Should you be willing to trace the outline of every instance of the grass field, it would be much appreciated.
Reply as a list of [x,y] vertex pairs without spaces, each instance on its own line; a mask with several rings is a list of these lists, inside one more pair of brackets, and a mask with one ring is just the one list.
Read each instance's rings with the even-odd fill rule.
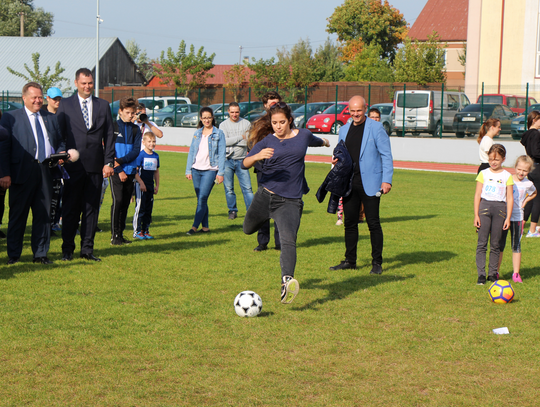
[[[327,269],[344,258],[343,228],[335,225],[336,217],[326,213],[326,204],[317,204],[314,194],[330,167],[325,164],[307,164],[306,175],[312,190],[305,198],[305,208],[299,235],[296,274],[301,290],[292,305],[279,304],[279,252],[272,249],[261,253],[253,252],[257,238],[242,233],[243,201],[238,187],[239,219],[228,221],[223,186],[216,187],[210,198],[210,234],[188,236],[184,233],[191,227],[196,204],[192,183],[184,178],[186,154],[161,153],[161,187],[155,201],[152,231],[156,239],[122,247],[110,246],[108,232],[97,234],[95,253],[104,261],[92,264],[77,258],[71,262],[61,262],[60,238],[53,239],[49,256],[56,264],[47,267],[32,264],[28,227],[21,264],[6,267],[5,240],[0,241],[0,405],[141,406],[492,406],[508,403],[519,406],[536,406],[540,397],[538,352],[540,295],[539,239],[523,239],[522,285],[514,284],[516,299],[506,306],[490,303],[486,286],[476,286],[475,258],[476,237],[473,220],[474,175],[408,171],[395,171],[392,193],[382,198],[381,215],[385,237],[383,275],[370,276],[370,245],[366,225],[360,225],[359,270],[332,272]],[[238,292],[250,288],[263,298],[263,311],[257,318],[243,319],[236,316],[232,302]],[[107,230],[111,203],[109,190],[100,215],[100,226]],[[511,256],[508,251],[502,267],[502,278],[511,279]],[[508,327],[511,335],[493,335],[492,328]]]

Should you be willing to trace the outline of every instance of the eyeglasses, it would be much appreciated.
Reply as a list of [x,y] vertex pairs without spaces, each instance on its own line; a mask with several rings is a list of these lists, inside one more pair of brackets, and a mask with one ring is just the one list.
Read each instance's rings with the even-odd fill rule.
[[274,109],[272,108],[278,107],[284,109],[288,107],[286,103],[284,102],[279,102],[272,104],[270,107],[270,109]]

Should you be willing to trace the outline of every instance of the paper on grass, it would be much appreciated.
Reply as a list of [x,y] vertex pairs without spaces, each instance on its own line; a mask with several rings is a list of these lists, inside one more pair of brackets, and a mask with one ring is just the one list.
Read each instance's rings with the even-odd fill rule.
[[493,333],[498,334],[509,334],[509,331],[507,327],[501,327],[503,328],[499,328],[493,329]]

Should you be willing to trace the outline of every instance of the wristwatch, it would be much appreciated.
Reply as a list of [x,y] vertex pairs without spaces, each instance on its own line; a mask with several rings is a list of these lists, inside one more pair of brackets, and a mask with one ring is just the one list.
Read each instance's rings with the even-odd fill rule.
[[111,163],[107,163],[106,165],[112,168],[114,168],[114,165]]

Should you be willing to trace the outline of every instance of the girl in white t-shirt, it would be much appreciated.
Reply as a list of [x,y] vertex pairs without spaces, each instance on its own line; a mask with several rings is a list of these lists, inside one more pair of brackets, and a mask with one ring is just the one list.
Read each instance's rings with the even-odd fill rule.
[[479,173],[483,170],[489,168],[488,152],[491,147],[494,143],[493,138],[499,135],[501,130],[501,124],[499,119],[491,118],[482,124],[477,141],[479,144],[479,156],[481,163],[478,169],[477,173]]
[[478,233],[478,241],[476,253],[476,263],[478,274],[477,285],[483,285],[486,281],[485,267],[488,238],[490,241],[490,251],[488,280],[494,283],[498,278],[498,271],[501,235],[503,230],[507,230],[510,225],[510,221],[513,205],[513,179],[510,173],[501,168],[507,154],[504,146],[495,143],[488,152],[488,156],[490,168],[481,171],[476,178],[477,183],[474,201],[474,223]]
[[521,252],[521,240],[523,232],[524,218],[523,214],[525,205],[530,201],[534,199],[537,193],[535,186],[527,177],[528,173],[534,168],[534,162],[528,155],[521,155],[516,161],[515,168],[516,172],[512,177],[514,182],[513,191],[513,195],[514,203],[511,217],[510,226],[508,230],[503,230],[500,246],[500,250],[499,269],[502,262],[503,254],[506,242],[506,239],[509,229],[511,237],[511,245],[513,256],[513,281],[517,283],[523,283],[520,274]]

